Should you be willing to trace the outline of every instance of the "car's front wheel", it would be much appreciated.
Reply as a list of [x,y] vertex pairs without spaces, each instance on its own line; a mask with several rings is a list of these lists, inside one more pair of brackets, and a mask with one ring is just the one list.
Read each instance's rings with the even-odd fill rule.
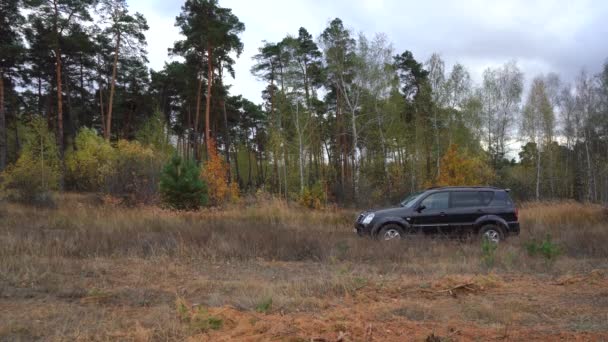
[[483,242],[484,241],[485,241],[497,244],[502,241],[504,240],[504,234],[501,228],[496,225],[490,224],[482,226],[482,227],[479,232],[479,235]]
[[387,224],[380,229],[377,235],[377,239],[385,241],[395,240],[399,240],[403,238],[405,234],[405,233],[402,227],[396,224]]

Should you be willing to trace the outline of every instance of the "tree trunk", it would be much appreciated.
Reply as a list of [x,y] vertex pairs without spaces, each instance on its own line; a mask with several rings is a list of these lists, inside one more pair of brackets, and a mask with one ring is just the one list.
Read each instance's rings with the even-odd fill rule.
[[540,191],[541,171],[541,155],[540,146],[541,145],[537,144],[537,149],[536,176],[536,180],[535,197],[537,201],[540,200]]
[[588,183],[587,194],[587,199],[588,201],[592,201],[594,197],[593,195],[594,183],[593,175],[592,171],[591,158],[588,143],[589,137],[589,133],[588,135],[586,131],[585,142],[586,163],[587,179]]
[[120,44],[121,40],[121,34],[117,32],[117,43],[115,49],[115,53],[114,57],[112,78],[110,88],[110,94],[108,104],[107,119],[105,132],[104,132],[106,141],[109,141],[111,136],[111,130],[113,103],[113,99],[115,91],[116,76]]
[[66,119],[68,127],[67,128],[68,136],[71,137],[75,136],[75,130],[76,124],[74,121],[73,111],[72,100],[70,93],[68,68],[63,74],[65,78],[65,86],[67,106],[68,110],[66,114]]
[[4,74],[2,69],[0,67],[0,173],[5,169],[7,162],[7,133],[5,111],[5,104],[4,81]]
[[64,137],[63,126],[62,81],[62,68],[60,51],[59,40],[59,35],[58,18],[59,14],[58,9],[57,0],[53,0],[54,8],[54,20],[55,42],[54,53],[55,51],[56,66],[57,100],[57,121],[58,119],[57,136],[60,160],[60,189],[63,190],[64,186],[65,165],[64,154]]
[[210,152],[210,116],[211,98],[211,94],[213,79],[213,63],[212,46],[210,42],[208,42],[208,46],[207,51],[208,59],[207,63],[208,69],[207,79],[208,77],[207,92],[206,100],[205,123],[205,142],[207,150],[207,156]]
[[[247,188],[251,188],[253,186],[252,173],[252,162],[251,158],[252,152],[250,149],[252,147],[247,144],[246,143],[246,148],[248,164],[248,175]],[[239,154],[235,155],[235,161],[239,160],[238,159],[238,155]],[[256,169],[257,167],[257,162],[256,164]],[[258,172],[259,174],[259,169]]]
[[[232,181],[232,174],[230,158],[230,149],[231,145],[230,132],[229,134],[227,115],[225,99],[225,94],[222,94],[221,103],[223,114],[224,136],[224,140],[226,152],[226,158],[228,178],[229,183],[233,182]],[[218,65],[219,72],[218,73],[220,88],[223,88],[223,68],[221,62]],[[237,183],[238,185],[238,178]]]
[[340,91],[338,87],[336,98],[337,96],[336,104],[337,138],[337,147],[338,152],[335,160],[339,163],[340,173],[340,181],[339,181],[341,188],[343,194],[344,191],[344,183],[346,170],[345,169],[345,153],[342,130],[342,118],[340,98]]
[[196,107],[194,123],[193,127],[194,133],[194,138],[195,142],[193,147],[194,149],[194,155],[197,160],[200,161],[200,156],[198,144],[196,141],[198,140],[199,128],[200,113],[201,109],[202,91],[203,78],[202,74],[199,74],[199,79],[197,92]]
[[228,178],[229,182],[232,182],[231,168],[230,153],[230,145],[231,147],[230,134],[228,128],[227,113],[226,108],[225,99],[222,99],[221,103],[222,103],[223,112],[224,126],[224,130],[225,134],[224,141],[226,145],[225,147],[226,149],[226,161],[228,170]]
[[377,107],[377,103],[375,103],[375,107],[380,138],[382,153],[382,158],[383,170],[385,175],[385,179],[387,190],[386,196],[390,196],[391,190],[390,177],[388,167],[387,159],[388,155],[386,146],[386,142],[383,130],[381,117]]
[[439,131],[438,122],[437,108],[435,108],[434,111],[434,122],[436,153],[436,179],[439,179],[440,175],[441,156],[440,145]]
[[351,121],[353,137],[352,151],[353,155],[353,189],[354,193],[353,193],[355,204],[358,200],[360,171],[359,167],[359,163],[357,154],[358,142],[358,135],[356,123],[356,115],[354,107],[351,114]]
[[39,76],[37,77],[38,81],[37,85],[38,91],[38,102],[37,100],[38,114],[41,115],[42,115],[42,88],[41,82],[42,84],[42,80],[41,76]]
[[296,99],[296,129],[298,137],[298,145],[299,167],[300,189],[301,195],[304,191],[304,174],[303,147],[302,130],[300,126],[299,107],[299,103]]
[[287,165],[288,161],[287,156],[287,149],[284,143],[283,145],[283,161],[284,159],[283,166],[283,170],[284,190],[285,190],[284,194],[285,199],[288,199],[288,186],[287,169]]
[[[239,166],[238,157],[238,150],[237,145],[239,144],[234,144],[234,159],[235,165],[236,181],[239,186],[241,185],[241,181],[240,183],[241,178]],[[227,153],[230,154],[230,150],[228,148]]]

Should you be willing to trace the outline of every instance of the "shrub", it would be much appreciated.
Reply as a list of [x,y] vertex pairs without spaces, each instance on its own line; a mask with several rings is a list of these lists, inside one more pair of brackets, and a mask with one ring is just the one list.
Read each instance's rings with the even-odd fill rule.
[[215,144],[213,140],[210,140],[210,142],[208,158],[201,171],[201,177],[206,183],[208,187],[208,193],[210,201],[213,205],[221,205],[227,202],[236,202],[239,198],[239,193],[238,184],[235,182],[231,182],[228,178],[228,166],[221,157],[218,152]]
[[304,206],[311,209],[320,209],[325,207],[326,201],[326,195],[323,187],[321,183],[316,183],[313,187],[306,187],[299,197],[298,200],[299,203]]
[[159,180],[162,168],[166,161],[166,155],[156,152],[151,146],[145,146],[136,141],[121,140],[117,143],[116,150],[116,161],[113,166],[112,172],[106,177],[106,191],[110,194],[122,198],[127,204],[142,203],[149,203],[155,201],[157,197]]
[[547,235],[545,239],[541,242],[534,240],[527,242],[525,245],[527,251],[530,256],[534,256],[541,255],[547,260],[551,261],[561,254],[561,250],[558,245],[557,245],[551,241],[551,236]]
[[46,121],[40,118],[36,118],[30,123],[23,148],[20,156],[16,162],[5,170],[2,175],[2,188],[6,195],[10,198],[21,201],[26,201],[32,203],[42,203],[47,202],[50,197],[50,191],[59,189],[60,173],[60,163],[55,138],[49,130]]
[[271,297],[267,297],[269,298],[265,298],[258,303],[255,307],[255,311],[261,313],[269,313],[272,307],[273,301]]
[[172,159],[164,168],[160,180],[160,192],[163,203],[172,208],[183,210],[194,210],[207,203],[207,186],[199,177],[199,169],[193,161],[183,159],[176,155]]
[[482,258],[482,263],[485,267],[489,269],[493,267],[495,263],[496,253],[496,252],[498,245],[486,239],[483,239],[482,244],[482,253],[481,260]]
[[188,303],[185,299],[178,297],[176,300],[176,309],[178,317],[182,323],[186,323],[193,332],[206,332],[211,329],[216,330],[220,329],[223,325],[223,321],[221,318],[210,315],[203,307],[199,306],[194,307]]
[[113,171],[114,164],[116,161],[116,152],[110,143],[97,134],[95,130],[87,128],[82,128],[75,138],[75,149],[68,152],[66,156],[66,180],[74,189],[84,191],[98,191],[102,190],[105,180]]
[[136,140],[145,146],[150,146],[156,151],[164,154],[168,156],[172,155],[175,151],[174,147],[170,143],[167,132],[168,130],[166,123],[160,112],[156,112],[153,116],[148,119],[136,133]]

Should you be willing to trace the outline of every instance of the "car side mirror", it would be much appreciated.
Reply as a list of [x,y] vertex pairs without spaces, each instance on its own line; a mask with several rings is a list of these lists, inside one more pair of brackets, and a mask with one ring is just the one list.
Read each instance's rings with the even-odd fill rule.
[[421,205],[415,210],[419,213],[422,212],[425,208],[426,210],[426,206],[425,205]]

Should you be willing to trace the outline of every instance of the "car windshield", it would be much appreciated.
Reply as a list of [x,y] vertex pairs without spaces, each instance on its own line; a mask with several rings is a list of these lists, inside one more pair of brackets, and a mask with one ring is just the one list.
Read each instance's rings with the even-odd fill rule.
[[413,206],[416,201],[420,196],[422,193],[423,192],[418,192],[410,195],[406,198],[400,203],[402,207],[404,207],[409,208]]

